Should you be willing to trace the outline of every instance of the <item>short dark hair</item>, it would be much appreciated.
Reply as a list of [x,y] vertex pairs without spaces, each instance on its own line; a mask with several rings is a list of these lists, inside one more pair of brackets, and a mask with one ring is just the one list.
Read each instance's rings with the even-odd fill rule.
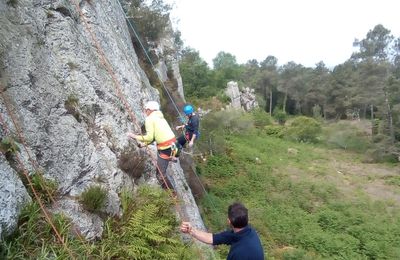
[[228,207],[228,217],[231,223],[234,228],[242,228],[248,225],[248,211],[246,207],[242,204],[238,202],[235,202]]

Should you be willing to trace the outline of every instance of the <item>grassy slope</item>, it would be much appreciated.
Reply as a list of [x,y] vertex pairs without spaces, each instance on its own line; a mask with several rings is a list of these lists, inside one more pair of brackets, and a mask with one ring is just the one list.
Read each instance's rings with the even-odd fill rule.
[[[400,259],[400,229],[399,198],[400,188],[396,181],[391,184],[386,179],[397,178],[392,174],[398,170],[386,166],[362,165],[357,155],[335,150],[331,150],[306,144],[293,143],[261,135],[248,134],[244,136],[228,136],[230,147],[228,155],[209,158],[206,164],[200,166],[202,178],[209,190],[209,195],[203,199],[202,206],[207,225],[214,231],[225,228],[226,208],[233,201],[241,201],[250,209],[250,221],[260,234],[265,250],[271,258],[282,259]],[[221,248],[222,258],[226,253],[228,248]],[[383,192],[383,196],[375,196]],[[290,153],[287,148],[293,148]]]

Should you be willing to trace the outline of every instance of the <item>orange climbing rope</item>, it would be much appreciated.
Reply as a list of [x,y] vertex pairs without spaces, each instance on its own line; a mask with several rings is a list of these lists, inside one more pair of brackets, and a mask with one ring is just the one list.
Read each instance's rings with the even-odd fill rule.
[[[40,197],[33,184],[30,176],[23,163],[16,153],[15,157],[19,165],[19,166],[27,180],[30,187],[33,193],[35,198],[39,205],[47,221],[50,225],[54,232],[57,238],[61,243],[72,259],[76,259],[71,250],[66,244],[64,239],[58,231],[50,217]],[[16,123],[14,116],[10,112],[9,105],[7,101],[4,96],[4,88],[0,83],[0,93],[9,116],[12,121],[17,133],[18,137],[21,138],[22,134]],[[9,129],[6,124],[2,115],[0,112],[0,122],[3,128],[5,133],[10,133]],[[28,151],[25,142],[21,139],[22,145],[26,151]],[[31,160],[32,165],[34,160]]]
[[[82,10],[76,0],[70,0],[74,5],[88,32],[91,38],[99,56],[101,62],[107,71],[110,75],[114,84],[118,96],[128,112],[132,122],[141,133],[141,128],[138,124],[135,116],[122,92],[122,87],[115,74],[113,70],[111,65],[107,59],[101,46],[95,35]],[[159,172],[165,185],[170,192],[171,189],[168,184],[164,175],[157,164],[157,160],[149,150],[148,146],[146,144],[146,150],[152,159],[155,166]],[[178,206],[178,202],[172,192],[168,193],[170,194],[174,200],[176,206]],[[181,212],[180,210],[177,212]]]
[[[15,121],[15,117],[12,113],[12,111],[10,108],[9,102],[7,97],[5,95],[4,88],[0,83],[0,94],[4,102],[5,107],[10,118],[16,130],[16,132],[18,139],[21,143],[31,163],[37,174],[43,183],[44,179],[39,168],[39,163],[38,165],[37,161],[32,158],[31,154],[27,148],[27,147],[24,136],[23,137],[22,132],[16,120]],[[44,188],[50,199],[52,203],[56,203],[52,195],[44,184]],[[1,123],[5,126],[3,119]]]

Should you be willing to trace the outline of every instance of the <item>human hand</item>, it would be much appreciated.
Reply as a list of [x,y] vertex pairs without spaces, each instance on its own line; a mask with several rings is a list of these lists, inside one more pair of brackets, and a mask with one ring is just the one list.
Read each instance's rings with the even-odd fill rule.
[[183,126],[176,126],[175,130],[177,131],[183,128]]
[[195,142],[191,141],[190,141],[188,145],[189,145],[190,148],[193,147],[193,143]]
[[181,232],[186,233],[190,233],[190,232],[192,228],[191,224],[189,223],[191,222],[183,222],[182,221],[181,226],[180,228]]
[[129,138],[136,139],[137,137],[137,135],[133,133],[129,132],[128,131],[127,135]]

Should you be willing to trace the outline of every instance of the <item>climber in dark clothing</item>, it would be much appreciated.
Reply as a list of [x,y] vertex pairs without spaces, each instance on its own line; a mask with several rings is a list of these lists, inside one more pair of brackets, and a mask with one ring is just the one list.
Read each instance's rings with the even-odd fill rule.
[[231,246],[226,260],[264,260],[264,251],[258,235],[254,229],[248,224],[248,210],[240,203],[234,203],[228,207],[228,222],[232,229],[232,230],[225,231],[218,233],[211,233],[195,229],[190,222],[182,222],[180,229],[184,233],[190,234],[193,237],[202,242],[213,245],[226,244]]
[[188,119],[187,123],[176,127],[176,130],[184,129],[185,130],[183,134],[177,139],[178,143],[181,146],[178,148],[182,148],[188,141],[188,146],[191,147],[193,146],[194,142],[199,136],[199,117],[198,115],[194,113],[194,109],[192,105],[185,105],[183,109],[183,111],[187,117]]

